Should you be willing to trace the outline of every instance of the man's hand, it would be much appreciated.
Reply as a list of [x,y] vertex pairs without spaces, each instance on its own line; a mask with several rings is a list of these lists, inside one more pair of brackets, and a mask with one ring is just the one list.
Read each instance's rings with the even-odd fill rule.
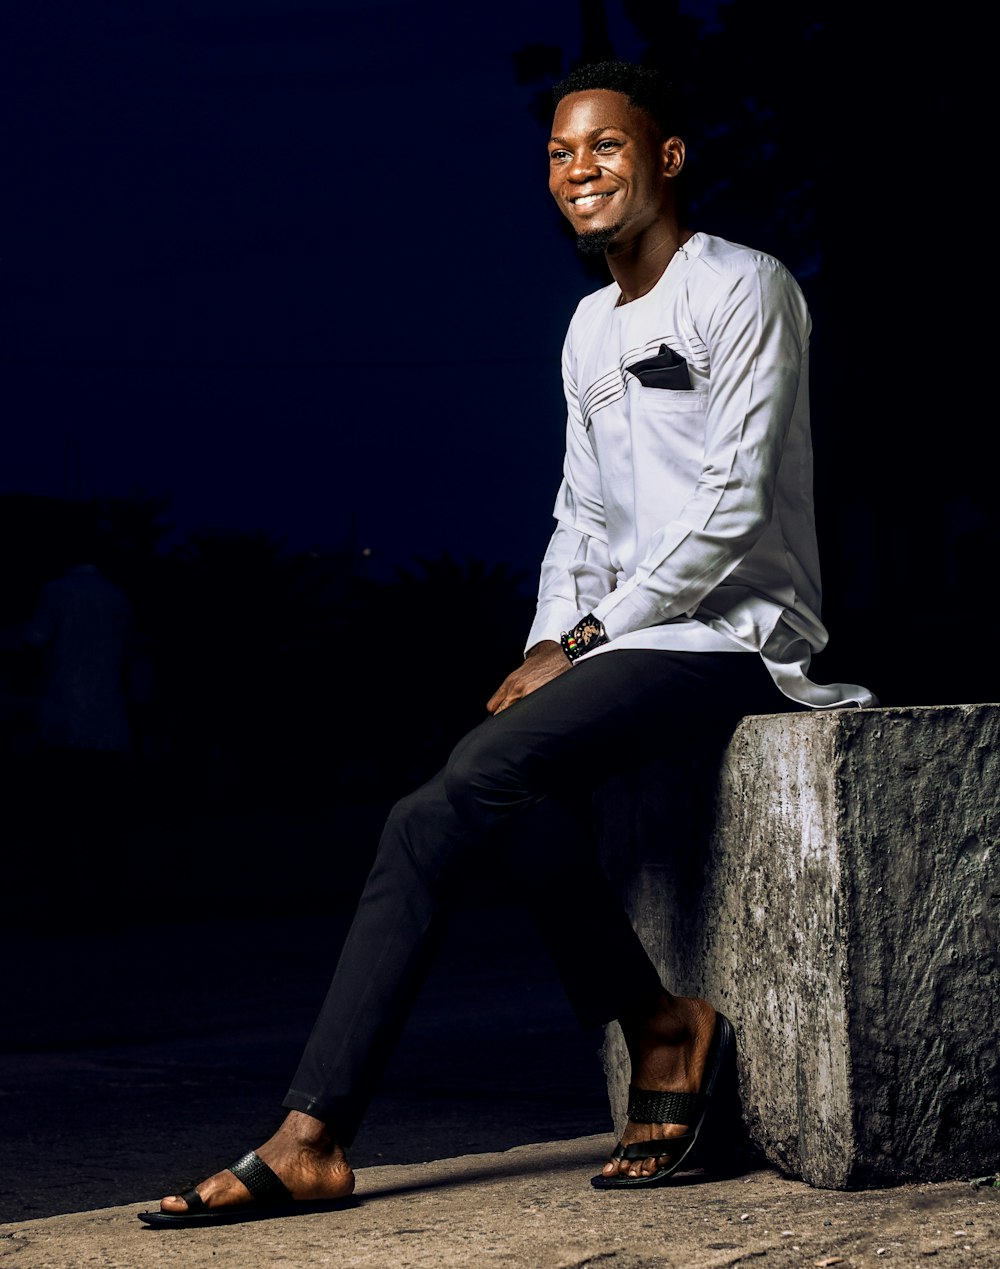
[[543,640],[530,649],[521,665],[508,675],[486,705],[489,714],[496,714],[517,700],[532,693],[549,681],[572,668],[571,664],[557,641]]

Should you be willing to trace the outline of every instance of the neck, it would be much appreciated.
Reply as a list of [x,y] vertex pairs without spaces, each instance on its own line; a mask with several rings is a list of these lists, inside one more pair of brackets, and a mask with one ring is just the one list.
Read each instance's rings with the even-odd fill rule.
[[627,243],[612,245],[605,254],[609,269],[622,294],[621,303],[627,303],[644,295],[653,288],[678,250],[692,235],[692,231],[684,229],[674,223],[660,223],[656,227],[657,233],[641,235]]

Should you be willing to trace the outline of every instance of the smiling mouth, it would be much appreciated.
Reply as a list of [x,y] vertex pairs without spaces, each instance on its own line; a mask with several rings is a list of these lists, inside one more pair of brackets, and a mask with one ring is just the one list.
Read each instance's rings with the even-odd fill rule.
[[608,191],[610,192],[581,195],[572,197],[569,200],[572,205],[581,208],[591,207],[596,205],[601,201],[609,198],[613,196],[616,191]]

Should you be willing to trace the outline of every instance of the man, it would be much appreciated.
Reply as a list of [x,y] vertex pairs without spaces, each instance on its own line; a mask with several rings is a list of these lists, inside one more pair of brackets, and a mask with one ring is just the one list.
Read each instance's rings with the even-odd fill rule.
[[345,1153],[423,978],[451,868],[466,853],[502,838],[505,863],[518,871],[571,1002],[584,1024],[619,1021],[631,1059],[632,1096],[623,1141],[593,1182],[599,1189],[661,1184],[694,1158],[693,1149],[708,1131],[714,1087],[733,1055],[732,1028],[707,1000],[676,997],[664,988],[596,861],[585,796],[594,783],[648,752],[664,738],[710,718],[731,724],[747,713],[876,702],[864,687],[814,684],[806,676],[812,652],[824,645],[812,504],[807,389],[808,314],[798,286],[776,259],[680,226],[675,191],[686,152],[672,128],[668,90],[656,73],[626,64],[607,63],[580,68],[558,86],[550,152],[550,190],[585,251],[604,251],[614,282],[580,302],[562,356],[568,415],[565,472],[555,508],[557,525],[542,565],[539,603],[524,659],[487,703],[489,717],[458,744],[441,774],[393,808],[329,992],[283,1106],[290,1112],[272,1139],[233,1166],[140,1217],[150,1223],[179,1224],[246,1219],[281,1201],[293,1212],[348,1198],[355,1182]]

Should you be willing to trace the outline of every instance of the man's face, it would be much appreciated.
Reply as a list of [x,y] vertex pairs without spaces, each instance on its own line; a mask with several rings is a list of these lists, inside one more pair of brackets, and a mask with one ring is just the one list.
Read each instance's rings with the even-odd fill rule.
[[664,142],[647,113],[633,106],[625,95],[607,89],[568,94],[557,106],[549,146],[549,188],[560,209],[577,231],[578,245],[585,250],[599,250],[628,243],[660,218],[669,203],[668,179],[678,171],[683,160],[683,147],[676,137]]

